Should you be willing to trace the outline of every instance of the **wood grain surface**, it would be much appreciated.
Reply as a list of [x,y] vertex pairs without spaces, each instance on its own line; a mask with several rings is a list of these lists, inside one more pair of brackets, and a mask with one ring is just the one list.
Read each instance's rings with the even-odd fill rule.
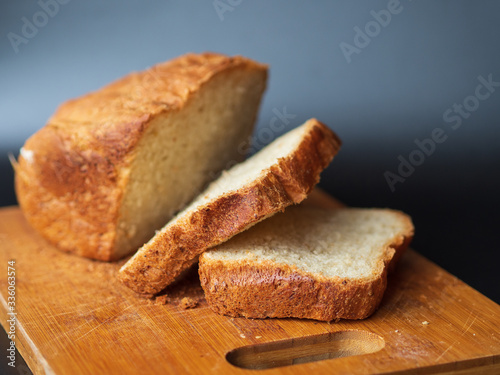
[[[162,295],[153,300],[139,298],[116,280],[116,272],[123,262],[103,263],[60,252],[48,244],[31,229],[18,207],[0,209],[0,281],[1,323],[8,332],[7,311],[7,262],[15,259],[16,289],[16,345],[30,367],[35,374],[306,374],[500,374],[500,306],[490,300],[412,250],[403,256],[395,272],[389,275],[389,285],[379,310],[367,320],[329,323],[295,319],[274,319],[256,320],[219,316],[211,311],[205,300],[194,268],[182,282],[168,288]],[[336,207],[337,202],[317,191],[308,203]],[[261,370],[250,370],[237,366],[265,368]]]

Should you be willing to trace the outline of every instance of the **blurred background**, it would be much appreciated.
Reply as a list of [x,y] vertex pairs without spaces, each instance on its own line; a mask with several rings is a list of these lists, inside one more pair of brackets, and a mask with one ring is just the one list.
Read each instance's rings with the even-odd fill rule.
[[[322,176],[321,187],[350,206],[389,207],[405,211],[413,217],[416,228],[413,248],[495,301],[500,302],[498,226],[500,155],[498,129],[500,122],[500,49],[498,44],[500,3],[495,1],[470,2],[466,1],[272,1],[220,0],[210,1],[122,0],[118,1],[19,0],[0,3],[0,205],[16,205],[12,171],[7,154],[16,156],[25,139],[42,127],[61,102],[96,89],[134,70],[139,70],[188,52],[215,51],[232,55],[239,54],[270,64],[270,79],[254,137],[256,150],[311,117],[316,117],[330,126],[343,139],[343,149]],[[270,130],[270,121],[277,116],[281,131]]]
[[[10,152],[16,156],[25,139],[42,127],[61,102],[96,89],[134,70],[139,70],[188,52],[215,51],[232,55],[239,54],[270,64],[270,79],[254,136],[257,149],[311,117],[316,117],[330,126],[343,139],[343,149],[322,176],[321,187],[349,205],[390,207],[405,211],[413,217],[416,228],[413,248],[495,301],[500,302],[498,226],[500,155],[498,129],[500,122],[500,50],[498,40],[500,33],[500,3],[496,1],[294,1],[230,0],[200,1],[132,0],[96,1],[17,0],[0,2],[0,206],[14,205],[13,174],[7,156]],[[283,126],[279,132],[270,131],[270,122],[275,116]]]

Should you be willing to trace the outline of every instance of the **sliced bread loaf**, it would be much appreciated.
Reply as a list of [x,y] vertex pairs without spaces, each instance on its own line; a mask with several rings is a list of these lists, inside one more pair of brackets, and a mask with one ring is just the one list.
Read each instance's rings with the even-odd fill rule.
[[114,260],[136,250],[192,199],[222,170],[244,158],[238,148],[251,135],[261,98],[266,85],[267,66],[242,57],[232,57],[211,53],[186,55],[137,73],[133,73],[97,91],[62,104],[44,128],[30,138],[22,149],[16,169],[16,189],[18,200],[28,221],[47,239],[63,250],[87,257],[103,260]]
[[401,212],[384,209],[363,209],[343,208],[334,210],[301,205],[296,207],[291,207],[221,245],[202,254],[199,263],[200,278],[208,303],[215,312],[235,317],[242,316],[250,318],[282,317],[294,317],[329,321],[341,318],[350,319],[365,319],[377,309],[386,288],[386,276],[389,263],[407,247],[413,235],[413,226],[410,218]]
[[319,179],[320,172],[328,165],[340,147],[340,141],[329,128],[315,119],[311,119],[301,126],[280,137],[265,148],[241,164],[236,165],[211,184],[199,197],[173,219],[134,255],[119,271],[119,280],[140,294],[156,294],[176,279],[178,275],[197,261],[200,254],[211,247],[220,244],[233,236],[290,205],[301,201],[307,196]]

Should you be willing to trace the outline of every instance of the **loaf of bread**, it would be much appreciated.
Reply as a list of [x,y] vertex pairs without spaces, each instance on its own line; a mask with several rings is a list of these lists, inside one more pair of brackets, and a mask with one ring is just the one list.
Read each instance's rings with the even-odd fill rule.
[[135,251],[143,244],[177,212],[196,196],[220,171],[245,158],[239,150],[252,132],[261,98],[266,85],[267,66],[242,57],[232,57],[211,53],[185,55],[141,72],[130,74],[94,92],[61,105],[45,126],[25,142],[15,167],[17,199],[27,219],[36,230],[60,249],[86,257],[102,260],[115,260]]
[[386,288],[388,266],[408,245],[412,238],[414,229],[410,218],[401,212],[384,209],[355,209],[351,208],[329,209],[299,205],[275,216],[236,236],[227,242],[202,254],[199,260],[200,280],[210,307],[218,313],[235,317],[241,316],[250,318],[285,317],[307,318],[325,321],[340,319],[363,319],[372,314],[378,306]]
[[119,279],[136,292],[143,294],[154,294],[159,292],[172,282],[184,271],[197,261],[200,254],[209,248],[227,240],[236,234],[292,204],[301,202],[311,191],[319,179],[321,171],[330,163],[340,146],[340,140],[329,128],[315,119],[311,119],[301,126],[280,137],[252,157],[228,170],[195,199],[187,208],[173,219],[133,256],[119,271]]

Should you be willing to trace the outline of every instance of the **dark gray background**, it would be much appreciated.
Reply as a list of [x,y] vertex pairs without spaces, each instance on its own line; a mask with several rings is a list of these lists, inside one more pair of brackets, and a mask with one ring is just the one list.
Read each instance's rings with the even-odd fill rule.
[[[413,216],[416,226],[415,249],[496,301],[500,302],[497,241],[500,157],[497,128],[500,123],[500,88],[494,92],[455,130],[442,118],[445,111],[474,93],[480,75],[500,82],[500,3],[495,1],[401,1],[398,14],[393,15],[389,23],[348,63],[340,47],[342,42],[354,45],[355,27],[363,28],[374,19],[370,11],[386,10],[390,1],[241,1],[219,17],[212,1],[96,1],[71,1],[61,7],[16,54],[6,35],[11,32],[22,36],[23,17],[32,20],[41,7],[33,1],[2,1],[0,8],[0,150],[1,179],[0,205],[15,204],[12,182],[13,176],[6,157],[9,152],[16,154],[26,138],[44,125],[59,103],[97,88],[133,70],[139,70],[190,51],[199,52],[208,50],[231,54],[241,54],[270,64],[270,82],[260,114],[256,136],[261,144],[269,142],[263,133],[277,109],[296,115],[283,131],[291,129],[313,116],[328,124],[344,141],[343,149],[323,176],[321,187],[347,203],[356,206],[385,206],[404,210]],[[397,172],[399,154],[406,158],[416,149],[415,140],[428,138],[436,127],[444,129],[448,138],[402,183],[397,183],[395,192],[391,192],[384,177],[384,171]]]

